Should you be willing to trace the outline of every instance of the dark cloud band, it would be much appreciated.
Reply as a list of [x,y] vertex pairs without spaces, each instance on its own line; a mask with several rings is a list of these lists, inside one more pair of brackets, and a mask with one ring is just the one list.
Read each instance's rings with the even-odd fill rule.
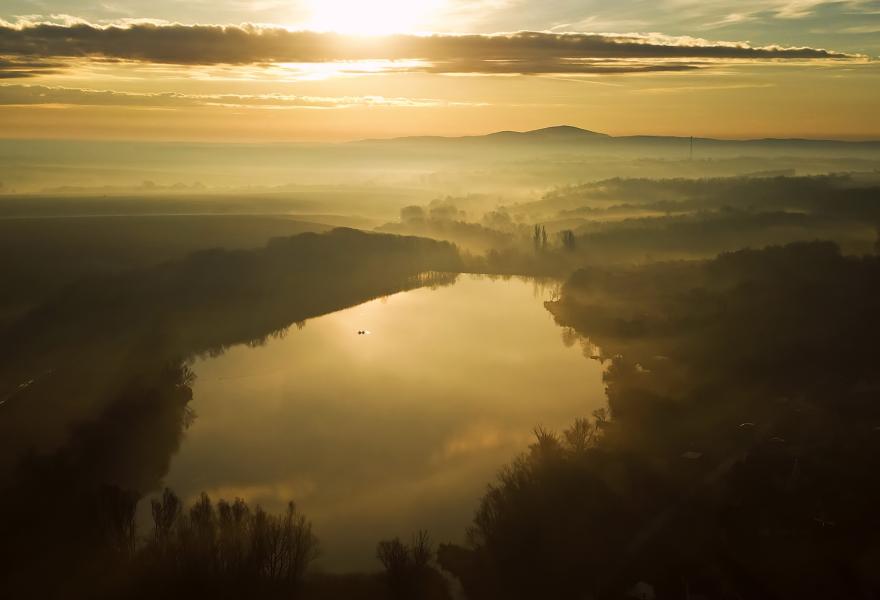
[[13,79],[34,77],[40,74],[48,74],[56,72],[64,67],[63,63],[51,62],[45,60],[13,57],[7,58],[0,57],[0,79]]
[[[0,24],[0,55],[6,62],[80,58],[126,60],[179,65],[254,65],[280,63],[312,63],[372,60],[418,60],[427,65],[413,69],[452,73],[608,73],[685,70],[697,67],[692,62],[696,60],[817,60],[854,58],[850,55],[808,47],[753,46],[682,39],[627,35],[531,32],[484,35],[398,35],[371,37],[250,26],[180,25],[139,24],[123,27],[103,27],[85,23],[70,24],[31,23],[22,25]],[[0,60],[0,72],[11,71]],[[37,73],[42,66],[30,70]]]

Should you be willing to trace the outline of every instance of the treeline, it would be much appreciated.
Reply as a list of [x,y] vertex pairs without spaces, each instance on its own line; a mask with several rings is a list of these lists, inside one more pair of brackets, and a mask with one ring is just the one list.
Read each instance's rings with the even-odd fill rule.
[[181,357],[222,349],[226,345],[242,343],[267,335],[297,321],[356,304],[372,297],[395,292],[418,283],[413,279],[422,272],[458,272],[461,264],[456,248],[452,244],[420,238],[370,234],[356,230],[339,228],[323,234],[309,233],[271,240],[264,248],[253,250],[206,250],[157,266],[104,277],[87,277],[67,287],[0,333],[0,359],[19,363],[37,354],[41,363],[56,353],[96,340],[117,344],[149,344],[152,352]]
[[[88,216],[92,214],[106,215],[121,205],[124,209],[130,202],[107,200],[97,206],[84,206],[97,211],[83,215],[58,216],[81,205],[80,200],[61,199],[45,216],[8,214],[8,201],[0,200],[0,270],[4,283],[0,291],[0,329],[29,310],[46,301],[61,289],[85,277],[110,276],[132,269],[143,269],[172,260],[179,260],[196,251],[213,248],[250,249],[263,247],[269,239],[311,231],[318,232],[328,230],[327,226],[301,222],[282,216],[236,215],[172,215],[166,214],[142,215]],[[171,211],[170,202],[160,201],[151,206],[137,206],[151,210]],[[40,200],[30,197],[22,205],[23,210],[32,209]]]
[[291,501],[281,514],[269,514],[259,506],[252,508],[240,498],[231,502],[221,499],[215,504],[204,493],[188,508],[169,488],[158,498],[151,500],[152,531],[144,540],[139,539],[136,523],[137,494],[114,487],[103,487],[98,494],[100,525],[106,562],[115,567],[115,573],[104,581],[106,596],[183,598],[188,597],[292,597],[301,592],[309,567],[319,555],[319,544],[310,524]]
[[[481,254],[491,249],[508,247],[516,242],[513,224],[509,223],[506,228],[499,223],[479,223],[469,222],[467,213],[459,209],[455,199],[433,200],[426,206],[410,205],[401,209],[399,222],[387,223],[375,229],[380,232],[422,236],[434,239],[451,241],[466,251]],[[468,203],[469,198],[463,198],[458,200]]]
[[[875,175],[829,175],[813,177],[776,176],[703,179],[614,179],[558,189],[537,202],[499,207],[484,215],[481,224],[465,223],[459,216],[445,228],[436,228],[432,237],[453,239],[452,227],[479,235],[479,255],[468,261],[468,269],[494,273],[567,276],[584,265],[640,264],[681,259],[707,259],[723,252],[819,239],[835,241],[848,254],[870,253],[880,230],[880,183]],[[546,232],[548,240],[535,247],[532,231],[535,226]],[[430,210],[422,211],[427,223],[441,222]],[[408,220],[403,217],[400,226],[404,228]],[[493,242],[493,234],[502,241]]]
[[479,222],[472,222],[451,200],[434,202],[425,207],[413,206],[403,209],[400,222],[382,226],[389,231],[407,232],[454,241],[473,254],[465,257],[466,269],[478,272],[566,277],[584,265],[638,264],[685,259],[707,259],[723,252],[820,239],[835,241],[845,253],[858,255],[872,252],[880,231],[880,181],[874,174],[797,177],[792,175],[698,179],[612,179],[554,190],[537,202],[499,206],[483,214]]
[[773,211],[808,211],[812,213],[847,214],[865,217],[879,215],[876,202],[879,180],[873,174],[859,175],[837,174],[813,176],[796,176],[792,173],[778,176],[662,179],[617,178],[564,188],[548,193],[540,203],[571,216],[583,212],[589,214],[597,210],[616,210],[637,208],[665,213],[676,213],[725,208]]
[[449,584],[437,569],[435,548],[426,531],[419,531],[408,544],[397,538],[380,541],[376,548],[377,570],[367,574],[339,575],[322,573],[314,567],[322,549],[311,524],[291,500],[280,513],[270,513],[239,498],[213,502],[204,492],[188,505],[169,488],[149,501],[151,521],[146,532],[138,529],[138,507],[143,500],[139,493],[106,484],[90,493],[79,514],[64,514],[83,521],[83,537],[75,540],[64,539],[59,532],[43,542],[63,545],[69,549],[68,559],[76,568],[71,577],[58,581],[57,565],[50,562],[42,565],[51,577],[39,581],[14,574],[0,583],[0,592],[11,598],[205,598],[417,600],[449,600]]
[[564,287],[560,301],[547,303],[560,325],[580,335],[586,353],[604,360],[609,409],[559,435],[541,431],[529,452],[503,471],[482,501],[465,547],[443,547],[440,562],[461,579],[469,598],[624,597],[788,598],[875,597],[880,593],[880,520],[875,509],[880,499],[880,485],[875,475],[880,465],[880,372],[873,352],[880,330],[876,299],[880,293],[880,259],[847,257],[832,243],[809,243],[727,253],[711,261],[647,265],[639,268],[590,268],[575,273]]
[[645,262],[685,258],[705,258],[746,247],[759,248],[769,245],[819,239],[834,240],[848,253],[859,254],[870,252],[880,224],[880,186],[876,178],[841,175],[811,177],[748,177],[713,179],[627,180],[617,179],[561,190],[548,195],[542,205],[559,208],[554,219],[575,230],[581,245],[606,262]]

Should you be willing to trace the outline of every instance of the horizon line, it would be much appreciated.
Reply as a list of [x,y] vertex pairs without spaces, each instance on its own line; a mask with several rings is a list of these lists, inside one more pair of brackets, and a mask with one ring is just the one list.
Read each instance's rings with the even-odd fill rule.
[[427,133],[421,134],[398,135],[386,137],[353,137],[345,139],[332,139],[320,140],[309,138],[278,140],[245,139],[228,141],[196,138],[186,139],[168,139],[121,137],[92,137],[10,136],[0,135],[0,142],[128,143],[151,144],[186,144],[219,146],[224,145],[232,146],[315,145],[343,145],[356,143],[402,141],[422,139],[453,140],[480,139],[500,134],[528,134],[565,129],[615,140],[638,138],[688,140],[741,143],[777,141],[782,142],[824,142],[862,144],[880,143],[880,132],[863,137],[856,137],[844,135],[816,135],[780,136],[755,134],[738,137],[716,136],[701,134],[680,134],[645,133],[609,134],[601,131],[568,124],[558,124],[530,129],[505,129],[493,130],[486,133],[475,133],[455,135],[447,135]]

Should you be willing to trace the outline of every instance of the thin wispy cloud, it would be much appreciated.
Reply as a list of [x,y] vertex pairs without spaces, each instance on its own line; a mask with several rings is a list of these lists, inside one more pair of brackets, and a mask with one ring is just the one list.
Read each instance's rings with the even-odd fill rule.
[[374,96],[346,96],[338,97],[304,96],[275,94],[249,95],[236,94],[208,95],[173,93],[139,93],[34,85],[8,85],[0,85],[0,106],[64,105],[69,106],[115,106],[161,108],[212,107],[267,109],[330,109],[360,107],[385,107],[406,108],[457,106],[478,106],[478,103],[453,102],[435,99]]

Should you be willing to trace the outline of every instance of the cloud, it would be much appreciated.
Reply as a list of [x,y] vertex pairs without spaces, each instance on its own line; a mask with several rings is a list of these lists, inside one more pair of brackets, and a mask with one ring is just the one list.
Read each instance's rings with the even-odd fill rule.
[[562,59],[534,60],[525,59],[472,61],[464,60],[429,63],[421,67],[414,67],[407,69],[435,73],[523,74],[612,74],[691,71],[701,68],[702,64],[676,62],[664,63],[648,63],[641,61],[589,60],[560,58]]
[[349,61],[420,61],[420,66],[404,66],[402,70],[424,70],[437,73],[610,73],[687,70],[700,67],[695,61],[738,61],[851,59],[856,56],[812,47],[752,46],[746,43],[714,42],[702,39],[645,34],[552,33],[524,31],[500,34],[351,36],[340,34],[255,26],[186,25],[136,22],[121,26],[104,26],[71,20],[60,23],[29,21],[0,24],[0,56],[10,60],[34,61],[66,59],[118,60],[181,65],[268,65],[282,63],[325,63]]
[[64,68],[64,63],[52,62],[41,59],[19,58],[15,57],[7,58],[0,56],[0,79],[13,79],[34,77],[40,75],[55,73]]
[[71,106],[120,106],[154,108],[221,107],[264,109],[287,109],[298,108],[327,109],[361,107],[407,107],[414,108],[425,107],[475,105],[467,103],[445,101],[433,99],[405,98],[388,98],[381,96],[353,96],[331,97],[283,95],[279,94],[251,95],[226,94],[220,95],[199,95],[175,93],[139,93],[34,85],[0,85],[0,106],[66,105]]
[[777,10],[775,15],[779,18],[786,18],[793,19],[802,18],[811,15],[817,7],[824,5],[829,3],[822,0],[786,0]]

